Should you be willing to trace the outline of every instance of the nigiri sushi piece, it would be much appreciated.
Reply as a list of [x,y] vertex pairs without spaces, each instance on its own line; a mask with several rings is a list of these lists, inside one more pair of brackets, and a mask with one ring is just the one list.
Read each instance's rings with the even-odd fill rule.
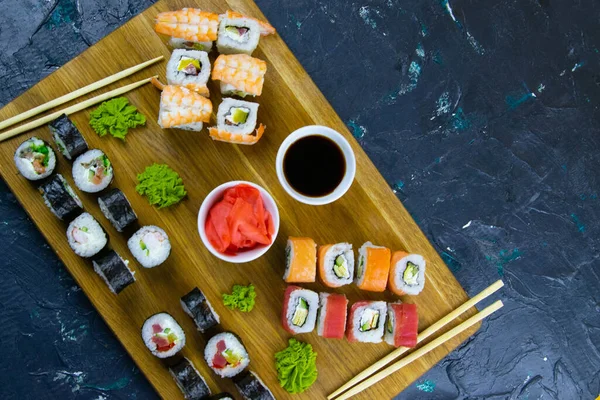
[[244,18],[248,19],[253,20],[259,24],[260,30],[260,35],[263,36],[271,35],[276,33],[276,29],[268,23],[242,14],[231,10],[227,10],[225,14],[220,15],[220,18]]
[[319,309],[317,323],[317,329],[318,335],[325,338],[342,339],[344,338],[346,327],[347,311],[348,301],[345,295],[334,293],[319,293]]
[[387,318],[384,339],[387,343],[395,347],[405,346],[410,348],[416,346],[418,333],[418,321],[417,306],[414,304],[392,303],[388,303],[387,308]]
[[223,95],[236,95],[242,97],[249,95],[257,96],[261,95],[264,82],[264,76],[267,69],[267,65],[265,61],[250,56],[245,54],[234,54],[232,55],[219,55],[213,66],[212,79],[221,81],[221,91]]
[[210,127],[209,130],[210,135],[213,140],[223,141],[233,143],[251,145],[259,141],[265,131],[265,126],[261,123],[255,132],[257,117],[257,112],[259,104],[251,102],[233,99],[234,98],[224,98],[219,107],[217,115],[217,127]]
[[310,238],[296,237],[289,237],[286,249],[286,269],[283,277],[286,283],[298,283],[315,282],[316,272],[316,244],[314,240]]
[[355,281],[359,289],[377,292],[383,292],[387,285],[390,266],[391,253],[390,249],[380,246],[375,246],[370,242],[366,242],[359,250],[359,255],[358,264],[356,271]]
[[219,21],[219,16],[213,13],[207,12],[192,8],[184,8],[180,10],[164,12],[157,15],[154,28],[156,32],[189,41],[196,42],[212,42],[216,40],[217,36]]
[[420,255],[416,254],[409,254],[405,252],[398,251],[393,253],[391,263],[388,286],[391,291],[398,295],[417,295],[423,290],[425,283],[426,260]]
[[197,93],[183,87],[170,85],[165,85],[161,95],[158,123],[161,128],[175,128],[198,131],[202,129],[203,122],[209,122],[212,111],[212,104],[209,99]]

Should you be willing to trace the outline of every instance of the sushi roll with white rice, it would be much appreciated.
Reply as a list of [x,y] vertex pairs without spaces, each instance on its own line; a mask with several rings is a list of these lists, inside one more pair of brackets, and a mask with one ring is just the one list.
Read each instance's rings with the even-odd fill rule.
[[360,301],[353,304],[351,308],[348,321],[347,334],[348,341],[353,342],[381,343],[384,332],[385,322],[387,312],[387,304],[382,301]]
[[83,209],[83,205],[81,201],[69,184],[61,174],[56,174],[56,175],[40,185],[38,189],[42,195],[45,203],[48,206],[52,213],[62,220],[67,220],[73,217]]
[[224,98],[219,106],[217,116],[217,127],[210,127],[209,132],[212,139],[222,141],[241,144],[255,144],[260,138],[264,130],[261,123],[261,129],[256,130],[258,108],[260,104],[256,103],[230,98]]
[[207,52],[194,50],[176,49],[174,50],[168,63],[166,76],[169,85],[174,85],[183,86],[194,91],[198,88],[201,93],[204,91],[211,72],[211,67]]
[[128,265],[129,261],[123,259],[114,250],[110,250],[107,254],[95,258],[92,262],[95,271],[105,282],[113,294],[118,294],[129,285],[135,282],[134,272],[129,269]]
[[338,287],[352,283],[354,276],[354,253],[352,248],[352,244],[346,243],[336,243],[338,244],[320,246],[318,251],[319,271],[320,277],[324,284],[330,287]]
[[147,348],[158,358],[167,358],[173,356],[183,348],[186,340],[184,331],[171,315],[167,313],[158,313],[148,318],[144,323],[142,327],[142,338]]
[[257,21],[244,17],[229,18],[223,14],[220,20],[218,33],[217,46],[219,53],[224,54],[236,54],[241,53],[251,55],[258,45],[260,37],[260,27]]
[[95,220],[93,216],[86,212],[84,212],[72,221],[67,228],[67,237],[70,246],[76,254],[82,257],[91,257],[99,253],[107,244],[107,237],[101,225]]
[[285,291],[284,298],[282,316],[282,324],[284,329],[293,334],[312,332],[314,330],[317,317],[317,312],[319,305],[319,297],[316,292],[296,286],[289,285]]
[[79,156],[73,163],[72,173],[75,184],[81,190],[88,193],[95,193],[103,190],[111,183],[113,176],[113,167],[108,157],[100,150],[96,149],[92,149]]
[[168,236],[164,230],[156,226],[144,226],[131,236],[127,244],[132,254],[141,265],[146,268],[153,268],[163,263],[169,257],[171,246]]
[[398,295],[417,295],[423,290],[425,283],[426,262],[422,255],[416,254],[410,254],[398,251],[393,254],[392,258],[388,285],[391,291]]
[[34,181],[43,179],[47,177],[54,171],[56,164],[56,157],[54,152],[48,143],[36,137],[32,137],[20,145],[16,150],[14,156],[14,161],[18,170],[26,179]]
[[217,314],[208,300],[199,288],[195,288],[179,300],[183,309],[194,321],[199,331],[203,333],[220,323],[219,315]]
[[87,143],[80,132],[72,121],[68,118],[67,114],[63,114],[49,124],[50,131],[52,132],[53,138],[60,152],[69,160],[77,157],[89,149]]
[[208,398],[211,394],[211,392],[205,380],[189,359],[184,357],[180,362],[173,366],[169,367],[169,371],[177,385],[184,395],[185,400],[200,400]]
[[218,375],[222,377],[234,377],[247,367],[250,361],[247,351],[239,338],[235,335],[229,332],[224,332],[214,335],[208,342],[205,347],[204,353],[204,357],[209,367]]
[[125,228],[137,220],[137,217],[124,193],[119,189],[115,188],[104,194],[99,197],[98,201],[100,209],[106,218],[108,219],[118,232],[122,232]]
[[274,396],[270,390],[263,381],[259,378],[257,374],[252,371],[248,371],[247,373],[238,378],[234,379],[234,383],[239,392],[245,400],[275,400]]
[[196,50],[208,52],[212,49],[213,44],[214,43],[210,41],[206,42],[200,42],[192,41],[181,38],[171,37],[168,43],[173,49],[177,49]]

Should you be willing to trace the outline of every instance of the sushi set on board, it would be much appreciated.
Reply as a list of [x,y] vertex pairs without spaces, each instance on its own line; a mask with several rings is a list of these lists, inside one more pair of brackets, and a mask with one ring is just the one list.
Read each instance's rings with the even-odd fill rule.
[[252,1],[159,1],[0,110],[0,173],[38,228],[161,397],[166,399],[241,398],[392,398],[477,330],[482,319],[502,306],[500,301],[478,313],[474,305],[503,286],[499,281],[470,300],[400,202],[279,36]]

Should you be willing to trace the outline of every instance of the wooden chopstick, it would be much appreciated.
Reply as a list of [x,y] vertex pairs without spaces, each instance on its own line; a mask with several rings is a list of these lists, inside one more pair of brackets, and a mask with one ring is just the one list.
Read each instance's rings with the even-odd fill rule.
[[504,306],[502,301],[498,300],[492,304],[446,333],[437,338],[405,357],[362,382],[336,398],[336,400],[345,400],[357,394],[414,361],[448,341],[493,313]]
[[45,103],[27,111],[0,122],[0,130],[4,129],[15,124],[25,120],[54,107],[58,106],[86,94],[115,82],[145,68],[150,65],[162,60],[164,58],[162,55],[155,58],[131,67],[112,75],[92,83],[84,87]]
[[82,110],[93,105],[120,95],[130,91],[145,84],[150,82],[156,76],[154,76],[133,83],[86,100],[82,102],[63,109],[43,117],[7,131],[0,134],[0,142],[8,139],[20,134],[48,123],[63,114],[69,115]]
[[[417,344],[423,341],[463,313],[504,286],[503,280],[498,280],[473,297],[419,334],[417,338]],[[410,349],[406,347],[400,347],[395,350],[360,373],[346,383],[327,397],[327,399],[332,399],[368,377],[399,357]]]

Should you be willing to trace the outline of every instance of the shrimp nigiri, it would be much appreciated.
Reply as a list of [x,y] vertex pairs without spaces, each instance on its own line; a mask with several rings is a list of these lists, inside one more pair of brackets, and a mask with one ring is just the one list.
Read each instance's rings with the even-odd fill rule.
[[158,124],[163,128],[175,128],[198,131],[202,129],[202,122],[210,122],[210,117],[212,113],[212,104],[210,100],[203,96],[184,87],[179,86],[165,85],[162,92],[161,97]]
[[258,96],[262,93],[264,78],[267,69],[267,65],[265,61],[243,54],[225,55],[221,54],[215,61],[212,74],[212,80],[221,80],[221,90],[224,95],[232,92],[243,97],[247,94]]
[[216,40],[217,36],[219,21],[219,16],[213,13],[207,12],[192,8],[184,8],[180,10],[164,12],[157,15],[154,28],[156,32],[189,41],[198,42],[211,42]]

